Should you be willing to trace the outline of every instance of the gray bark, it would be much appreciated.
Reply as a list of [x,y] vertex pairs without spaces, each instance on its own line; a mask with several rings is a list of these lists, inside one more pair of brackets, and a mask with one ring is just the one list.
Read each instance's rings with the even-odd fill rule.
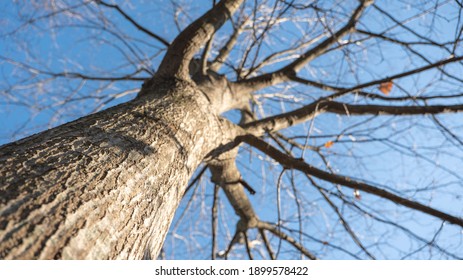
[[156,258],[189,178],[208,152],[220,145],[230,129],[223,127],[229,125],[212,114],[208,98],[190,83],[171,80],[155,87],[153,92],[132,101],[10,144],[0,147],[0,259],[125,259]]

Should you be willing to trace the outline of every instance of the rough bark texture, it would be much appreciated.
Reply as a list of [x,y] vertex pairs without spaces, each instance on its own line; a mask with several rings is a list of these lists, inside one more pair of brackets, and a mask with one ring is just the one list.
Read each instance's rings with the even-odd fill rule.
[[171,80],[156,86],[154,93],[19,141],[0,147],[0,259],[125,259],[156,258],[189,178],[208,152],[222,142],[224,122],[211,113],[207,98],[189,83]]

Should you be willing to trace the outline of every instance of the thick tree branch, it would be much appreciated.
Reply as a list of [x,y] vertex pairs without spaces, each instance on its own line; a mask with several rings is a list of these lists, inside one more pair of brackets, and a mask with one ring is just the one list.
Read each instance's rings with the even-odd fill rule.
[[257,136],[263,135],[266,132],[270,132],[286,128],[312,119],[318,115],[327,112],[345,115],[419,115],[445,113],[458,112],[463,112],[463,104],[451,105],[416,106],[394,106],[372,105],[354,105],[332,101],[327,101],[319,103],[312,103],[301,108],[285,113],[273,116],[249,123],[243,126],[248,133]]
[[189,64],[192,58],[211,37],[231,16],[237,9],[244,0],[222,0],[215,6],[201,17],[195,21],[179,34],[168,49],[167,53],[162,61],[158,71],[155,77],[176,77],[185,80],[189,80]]
[[378,196],[411,209],[414,209],[448,222],[463,227],[463,219],[458,217],[453,216],[422,204],[418,202],[408,199],[385,190],[360,181],[357,181],[349,177],[340,175],[332,174],[314,167],[301,160],[292,157],[285,154],[257,137],[249,135],[239,137],[241,140],[263,152],[279,163],[285,168],[291,169],[295,169],[323,180],[336,184],[342,185],[352,189],[355,189]]
[[209,163],[208,165],[212,175],[211,180],[222,188],[226,196],[236,213],[244,224],[246,224],[245,229],[249,227],[253,227],[258,218],[247,195],[245,193],[243,185],[240,183],[241,179],[241,175],[236,165],[235,160],[237,149],[235,149],[221,155],[216,159]]

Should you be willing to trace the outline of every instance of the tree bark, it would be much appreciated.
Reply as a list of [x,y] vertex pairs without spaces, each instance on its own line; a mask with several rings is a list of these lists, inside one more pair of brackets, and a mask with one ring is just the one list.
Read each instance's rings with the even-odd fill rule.
[[194,85],[176,80],[170,80],[156,86],[153,93],[126,103],[10,144],[0,147],[0,259],[136,259],[157,257],[188,180],[209,151],[221,144],[229,128],[223,128],[228,124],[213,114],[208,100]]

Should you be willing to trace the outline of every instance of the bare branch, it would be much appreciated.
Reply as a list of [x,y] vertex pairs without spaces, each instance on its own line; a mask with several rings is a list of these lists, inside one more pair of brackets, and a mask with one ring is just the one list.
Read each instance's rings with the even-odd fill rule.
[[263,229],[259,229],[259,232],[261,236],[268,253],[269,253],[270,258],[275,261],[276,257],[274,253],[273,250],[264,230]]
[[245,181],[246,180],[241,179],[238,182],[252,195],[253,195],[257,192],[249,185],[250,184]]
[[107,7],[115,9],[125,18],[139,30],[143,32],[151,37],[155,38],[157,40],[167,47],[171,46],[170,45],[169,42],[165,39],[149,30],[138,23],[123,10],[116,4],[112,4],[106,3],[107,2],[101,0],[97,0],[96,3]]
[[[417,41],[419,42],[407,42],[386,36],[383,34],[378,34],[366,31],[361,30],[357,30],[358,33],[365,35],[382,39],[382,40],[391,42],[397,44],[406,48],[412,53],[420,58],[428,64],[432,64],[431,60],[411,47],[413,45],[425,45],[443,48],[445,49],[445,46],[453,43],[457,43],[460,41],[441,43],[423,42]],[[438,70],[445,75],[459,82],[463,82],[463,79],[444,70],[439,68]],[[454,52],[451,53],[454,54]]]
[[463,219],[458,217],[453,216],[422,204],[397,195],[385,190],[360,181],[357,181],[349,177],[340,175],[332,174],[314,167],[301,160],[290,157],[257,137],[250,135],[240,136],[239,139],[256,148],[278,162],[284,167],[290,169],[295,169],[329,182],[345,186],[353,189],[357,189],[386,199],[409,208],[414,209],[427,214],[448,222],[463,227]]
[[339,218],[339,221],[340,219],[342,225],[351,237],[354,242],[359,246],[366,255],[372,259],[376,259],[366,248],[359,239],[348,223],[339,209],[330,198],[327,194],[326,191],[321,188],[311,177],[307,175],[307,178],[311,181],[312,185],[316,187],[325,200],[335,212]]
[[439,46],[439,43],[431,39],[430,38],[429,36],[427,37],[420,34],[411,28],[407,26],[398,20],[394,18],[391,14],[387,12],[383,9],[378,6],[379,5],[373,4],[372,7],[373,7],[381,13],[383,14],[399,26],[403,28],[409,32],[417,37],[434,45]]
[[209,67],[209,69],[215,72],[218,72],[226,60],[233,48],[237,42],[239,36],[243,30],[245,25],[247,22],[247,20],[244,20],[238,27],[234,28],[233,32],[224,46],[220,49],[218,54]]
[[463,104],[449,105],[417,106],[394,106],[372,105],[354,105],[332,101],[326,101],[318,103],[315,102],[296,110],[266,118],[246,124],[243,127],[248,133],[256,136],[260,136],[267,132],[271,132],[283,129],[312,119],[321,114],[327,112],[345,115],[420,115],[446,113],[454,113],[463,111]]
[[211,223],[212,240],[211,253],[211,258],[213,261],[216,257],[216,253],[217,241],[216,242],[217,234],[218,219],[217,214],[218,210],[217,206],[219,197],[218,192],[219,194],[219,186],[215,184],[214,189],[214,193],[212,206],[211,211],[212,222]]
[[235,244],[239,242],[240,236],[242,234],[237,228],[233,236],[229,243],[226,250],[225,251],[221,256],[225,258],[226,259],[228,259],[228,256],[232,249]]
[[204,166],[198,173],[194,179],[192,180],[191,181],[186,188],[183,195],[187,194],[191,189],[201,178],[207,169],[207,166]]
[[261,221],[259,221],[257,225],[258,228],[263,230],[267,230],[273,234],[274,235],[286,241],[310,259],[312,260],[316,260],[317,258],[314,254],[309,251],[301,244],[291,237],[286,234],[277,227],[272,225],[269,223]]
[[276,71],[259,76],[244,80],[238,82],[238,85],[244,90],[254,91],[289,80],[291,76],[293,76],[305,65],[325,52],[331,45],[335,43],[344,36],[355,30],[355,25],[364,11],[373,1],[367,0],[361,0],[359,5],[353,13],[347,23],[343,27],[316,46],[303,54],[291,63],[284,67]]
[[419,106],[394,106],[372,105],[353,105],[331,101],[327,102],[325,108],[325,102],[320,105],[321,110],[323,110],[327,112],[345,115],[424,115],[429,114],[450,113],[463,112],[463,104],[445,105]]
[[249,260],[253,260],[254,258],[251,251],[250,244],[248,237],[246,232],[245,231],[243,232],[242,233],[244,237],[244,241],[246,250]]
[[136,75],[143,71],[143,69],[138,69],[131,73],[123,76],[118,76],[114,77],[110,76],[95,76],[74,72],[66,72],[68,71],[60,72],[53,72],[40,69],[37,68],[22,62],[17,61],[0,55],[0,59],[24,69],[29,72],[33,74],[41,74],[57,78],[60,77],[74,79],[78,79],[100,81],[144,81],[149,77],[137,77]]
[[[438,68],[445,65],[455,62],[461,61],[463,60],[463,56],[451,56],[450,58],[444,59],[431,64],[426,65],[422,67],[417,68],[404,72],[394,75],[380,79],[365,83],[363,83],[353,87],[341,90],[325,98],[319,100],[332,100],[340,97],[352,92],[355,92],[364,88],[381,84],[382,83],[397,79],[402,78],[423,72],[431,69]],[[301,82],[301,79],[296,78],[295,81]]]

